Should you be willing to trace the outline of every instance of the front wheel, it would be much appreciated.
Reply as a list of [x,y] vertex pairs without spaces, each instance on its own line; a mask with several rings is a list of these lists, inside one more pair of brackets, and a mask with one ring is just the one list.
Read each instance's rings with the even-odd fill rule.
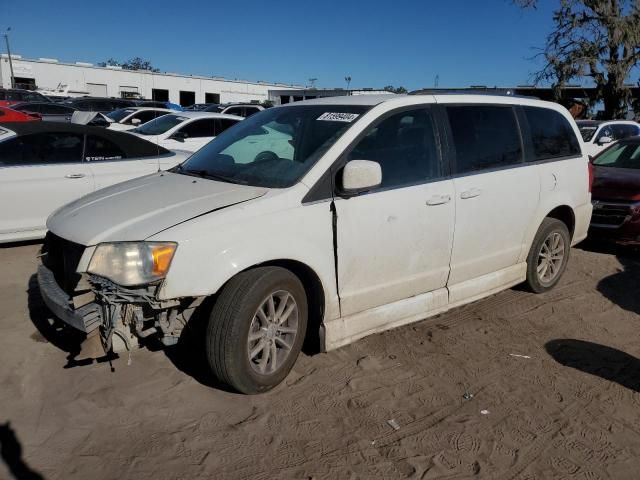
[[540,227],[533,241],[527,260],[527,273],[526,284],[529,289],[535,293],[543,293],[553,288],[559,281],[566,268],[569,259],[571,239],[566,224],[554,218],[545,218]]
[[223,288],[212,310],[207,330],[207,354],[211,370],[218,379],[243,393],[252,394],[267,391],[282,382],[293,366],[300,352],[306,331],[308,310],[305,290],[298,277],[286,269],[278,267],[260,267],[239,274],[227,283]]

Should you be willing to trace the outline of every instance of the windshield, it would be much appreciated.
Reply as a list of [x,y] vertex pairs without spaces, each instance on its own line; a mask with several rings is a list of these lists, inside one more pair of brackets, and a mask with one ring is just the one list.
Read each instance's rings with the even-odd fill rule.
[[135,112],[135,110],[127,108],[122,108],[124,109],[118,109],[106,114],[106,116],[113,120],[115,121],[113,122],[119,122],[122,120],[127,116]]
[[172,114],[168,114],[159,117],[146,123],[139,127],[130,131],[132,132],[144,135],[159,135],[164,133],[179,124],[188,119],[187,117]]
[[598,127],[594,126],[580,126],[579,124],[579,130],[583,139],[583,141],[588,142],[592,139]]
[[179,173],[192,173],[229,182],[274,188],[280,188],[292,186],[305,174],[328,148],[350,127],[355,120],[367,111],[369,107],[359,106],[316,105],[312,106],[297,106],[269,109],[256,114],[227,130],[193,155],[175,171]]
[[617,143],[604,151],[593,160],[593,164],[597,166],[633,169],[640,169],[640,143]]

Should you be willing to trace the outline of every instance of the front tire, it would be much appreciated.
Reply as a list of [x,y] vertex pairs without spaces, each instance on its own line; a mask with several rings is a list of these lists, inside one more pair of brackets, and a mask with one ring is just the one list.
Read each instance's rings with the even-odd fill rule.
[[209,364],[213,374],[222,382],[243,393],[254,394],[268,391],[283,381],[291,370],[300,352],[306,332],[308,311],[305,290],[297,276],[282,267],[260,267],[238,274],[224,286],[212,309],[208,325],[206,342]]
[[566,224],[559,220],[552,218],[545,218],[542,223],[533,241],[527,260],[527,272],[526,285],[533,293],[543,293],[552,289],[558,283],[566,268],[569,258],[570,252],[571,238]]

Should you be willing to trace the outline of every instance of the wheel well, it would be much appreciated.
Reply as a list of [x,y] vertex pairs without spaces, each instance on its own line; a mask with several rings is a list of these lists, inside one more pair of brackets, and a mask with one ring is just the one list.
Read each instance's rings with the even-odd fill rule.
[[266,262],[255,266],[278,266],[287,269],[296,275],[300,280],[304,286],[308,304],[308,321],[307,330],[303,346],[303,350],[306,354],[311,355],[321,352],[324,348],[322,338],[322,325],[324,316],[325,302],[325,296],[322,284],[317,274],[307,265],[299,261],[282,259]]
[[575,225],[575,215],[572,208],[568,206],[565,205],[557,207],[547,214],[545,217],[554,218],[563,222],[567,227],[569,231],[571,238],[573,238],[574,231]]

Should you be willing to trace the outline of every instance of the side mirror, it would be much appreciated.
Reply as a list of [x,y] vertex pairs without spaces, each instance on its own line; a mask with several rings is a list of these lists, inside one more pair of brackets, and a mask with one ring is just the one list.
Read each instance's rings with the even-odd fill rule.
[[599,139],[597,143],[600,145],[603,145],[608,144],[613,142],[613,140],[611,137],[605,136]]
[[341,184],[342,193],[349,195],[355,195],[359,193],[365,192],[381,185],[382,179],[382,171],[379,163],[373,161],[363,160],[351,160],[344,166],[342,174],[342,186]]
[[131,120],[131,124],[133,125],[137,125],[136,126],[141,124],[141,120],[138,118],[134,118]]
[[180,142],[184,142],[187,137],[188,139],[188,134],[184,132],[178,131],[171,135],[169,138]]

